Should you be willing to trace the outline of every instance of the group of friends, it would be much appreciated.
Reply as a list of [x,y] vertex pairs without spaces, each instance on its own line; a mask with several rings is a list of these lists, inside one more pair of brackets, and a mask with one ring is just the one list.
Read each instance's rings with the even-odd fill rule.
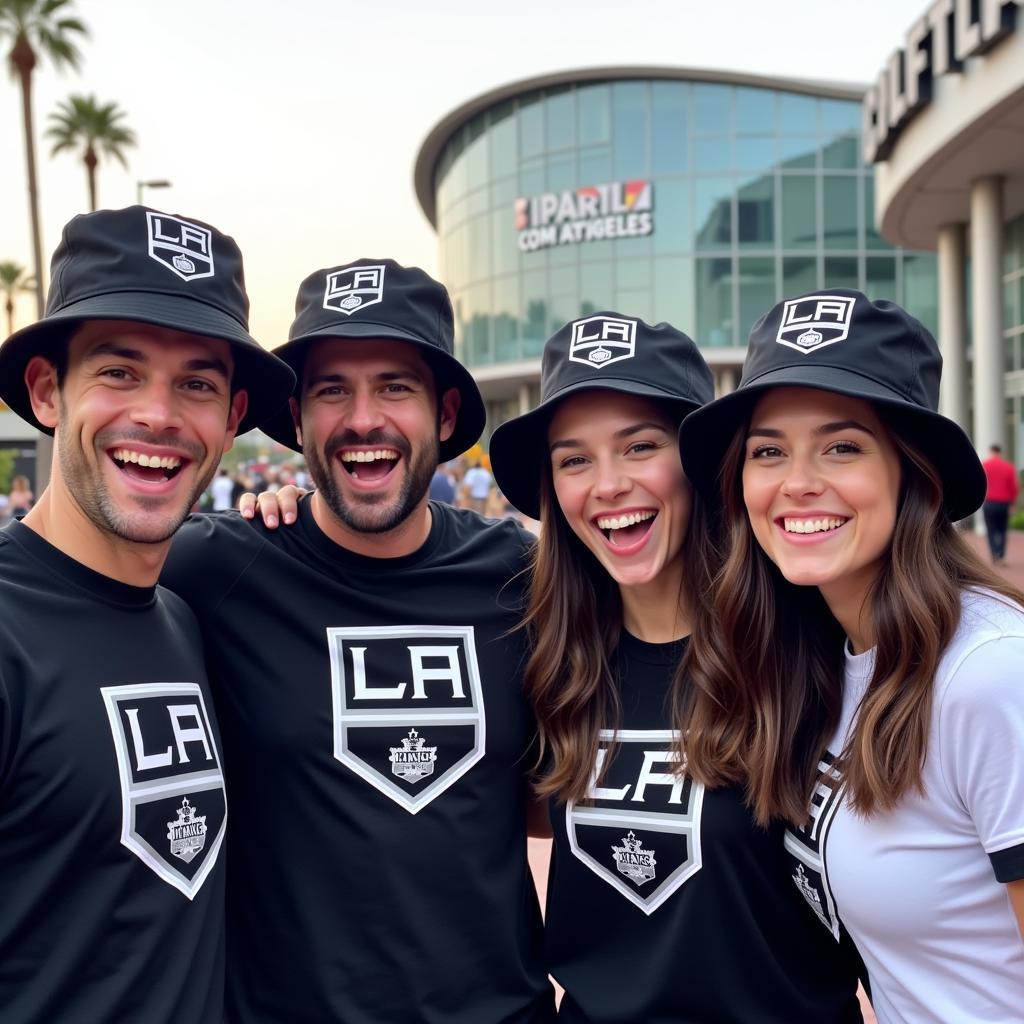
[[[427,500],[436,467],[468,450],[483,433],[486,410],[475,381],[453,354],[453,314],[445,289],[422,271],[377,258],[316,271],[301,283],[288,341],[268,353],[249,335],[241,256],[233,240],[208,224],[136,206],[75,217],[54,255],[46,315],[0,346],[0,398],[55,441],[50,484],[27,514],[0,532],[0,1018],[7,1024],[52,1022],[442,1024],[719,1024],[826,1024],[860,1020],[859,981],[882,1022],[1015,1022],[1024,1018],[1024,596],[974,556],[953,525],[983,505],[986,475],[966,434],[937,411],[940,357],[928,330],[898,305],[835,288],[781,301],[754,325],[739,387],[718,400],[698,346],[677,328],[606,310],[566,323],[544,347],[540,405],[494,430],[489,455],[499,489],[540,531]],[[187,515],[237,435],[255,426],[304,455],[315,490],[266,496],[256,512]],[[555,836],[544,926],[526,862],[526,835]],[[565,991],[557,1011],[549,974]]]

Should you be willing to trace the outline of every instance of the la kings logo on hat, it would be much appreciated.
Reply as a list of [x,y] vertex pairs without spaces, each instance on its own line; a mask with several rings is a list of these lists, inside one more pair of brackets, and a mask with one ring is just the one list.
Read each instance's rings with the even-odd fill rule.
[[328,628],[327,635],[332,672],[335,758],[370,785],[414,815],[463,777],[485,754],[485,709],[472,626],[409,626]]
[[326,278],[325,293],[323,304],[325,309],[332,310],[348,316],[368,306],[382,302],[385,271],[385,265],[374,265],[345,268],[328,274]]
[[569,355],[570,360],[596,368],[621,360],[632,358],[635,354],[637,321],[629,319],[597,315],[572,322]]
[[782,321],[776,338],[777,342],[807,355],[826,346],[845,340],[848,336],[855,302],[855,298],[829,295],[812,295],[784,302]]
[[151,257],[169,269],[183,280],[187,281],[214,276],[214,260],[212,250],[212,230],[175,217],[147,210],[148,252]]
[[222,770],[215,739],[201,689],[196,683],[152,683],[101,688],[116,753],[122,796],[121,842],[166,883],[193,900],[216,862],[225,831],[227,810]]

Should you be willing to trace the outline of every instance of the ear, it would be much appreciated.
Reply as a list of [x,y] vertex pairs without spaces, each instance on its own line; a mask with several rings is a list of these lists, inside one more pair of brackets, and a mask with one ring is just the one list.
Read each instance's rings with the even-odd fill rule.
[[440,405],[439,428],[439,439],[443,442],[448,440],[454,432],[457,416],[461,403],[461,397],[459,391],[455,388],[449,388],[442,396]]
[[55,429],[59,421],[59,391],[56,368],[49,360],[41,356],[33,356],[27,365],[24,376],[34,415],[46,427]]
[[289,400],[289,407],[293,422],[296,437],[300,446],[302,446],[301,415],[300,407],[298,402],[293,396]]
[[222,451],[226,453],[233,445],[239,425],[245,414],[248,407],[248,394],[244,389],[235,392],[232,396],[227,425],[227,430]]

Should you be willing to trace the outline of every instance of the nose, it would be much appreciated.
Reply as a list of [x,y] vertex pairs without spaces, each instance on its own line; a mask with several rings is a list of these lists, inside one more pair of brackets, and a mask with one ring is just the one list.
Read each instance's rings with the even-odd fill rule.
[[184,425],[179,396],[171,381],[152,381],[137,392],[137,399],[131,411],[131,417],[133,422],[155,433],[180,430]]
[[347,404],[346,415],[346,426],[353,432],[364,437],[383,426],[385,419],[377,399],[371,392],[360,389],[355,391]]
[[820,494],[824,489],[824,483],[819,469],[814,459],[807,454],[796,453],[791,455],[787,462],[785,475],[782,484],[783,493],[790,497],[796,497]]
[[608,501],[617,498],[630,489],[630,479],[614,459],[599,459],[596,464],[596,478],[594,486],[594,495]]

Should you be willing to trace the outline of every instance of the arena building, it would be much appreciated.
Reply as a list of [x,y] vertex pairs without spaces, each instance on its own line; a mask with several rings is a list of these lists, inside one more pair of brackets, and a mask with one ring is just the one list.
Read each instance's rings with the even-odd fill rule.
[[1019,0],[938,0],[922,11],[869,90],[864,101],[864,156],[876,166],[875,216],[882,235],[897,245],[938,251],[939,339],[944,352],[943,410],[968,429],[980,451],[999,442],[1018,463],[1024,458],[1024,49],[1024,21]]
[[537,403],[541,347],[558,326],[575,317],[609,307],[654,322],[667,320],[694,336],[712,365],[720,391],[734,387],[751,323],[781,297],[825,286],[850,286],[905,303],[934,328],[937,315],[935,256],[892,246],[874,230],[874,168],[861,156],[862,101],[866,87],[672,68],[616,67],[554,73],[507,85],[470,100],[441,120],[423,142],[415,165],[415,186],[422,209],[439,234],[441,276],[453,295],[460,357],[470,366],[486,397],[490,428]]

